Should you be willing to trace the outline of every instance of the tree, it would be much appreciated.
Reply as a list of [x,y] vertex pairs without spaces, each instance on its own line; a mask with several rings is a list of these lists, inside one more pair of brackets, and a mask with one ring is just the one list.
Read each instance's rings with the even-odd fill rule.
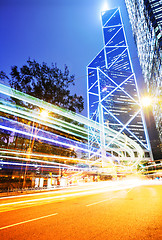
[[[0,78],[3,82],[7,80],[12,88],[33,96],[55,105],[68,109],[75,112],[77,111],[80,112],[83,110],[83,100],[82,96],[77,96],[77,94],[72,95],[70,92],[70,86],[75,84],[74,82],[75,80],[74,75],[70,75],[68,68],[65,64],[64,71],[60,70],[57,65],[52,64],[49,66],[45,63],[40,64],[34,60],[29,59],[26,64],[19,68],[16,66],[12,66],[10,75],[7,76],[2,70],[0,73]],[[18,144],[24,146],[23,144],[27,145],[27,141],[24,142],[24,138],[19,138],[19,135],[15,134],[14,142],[15,144],[14,146],[16,149]],[[34,109],[36,107],[17,99],[11,97],[12,101],[21,106],[23,106]],[[22,119],[17,116],[12,117],[19,122],[26,122],[26,120]],[[35,122],[31,123],[35,127]],[[71,121],[73,120],[66,119],[66,121]],[[58,118],[62,118],[61,116],[57,116]],[[21,140],[22,144],[19,143],[21,142],[17,140]],[[27,120],[28,124],[31,122]],[[57,130],[51,130],[55,132]],[[39,126],[40,128],[43,126]],[[34,138],[33,144],[35,140]]]
[[49,66],[45,63],[40,64],[34,60],[29,59],[26,64],[21,67],[19,70],[17,66],[11,66],[11,72],[9,77],[3,72],[0,73],[0,79],[3,80],[6,78],[9,82],[10,86],[15,89],[23,92],[43,100],[50,103],[67,109],[76,112],[76,111],[81,112],[84,108],[83,103],[83,97],[76,94],[72,95],[69,89],[71,85],[75,85],[74,81],[75,81],[74,75],[69,75],[69,70],[67,66],[64,67],[64,71],[60,70],[57,66],[57,64]]

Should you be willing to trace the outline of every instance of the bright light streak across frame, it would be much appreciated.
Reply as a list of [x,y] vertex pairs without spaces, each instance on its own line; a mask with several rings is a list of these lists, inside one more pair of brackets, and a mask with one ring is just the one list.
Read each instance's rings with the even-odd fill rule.
[[20,166],[28,167],[41,168],[48,168],[52,169],[50,168],[58,169],[58,167],[61,169],[63,169],[68,168],[69,170],[78,171],[92,171],[93,173],[93,170],[89,168],[81,168],[73,166],[61,164],[59,165],[61,166],[55,166],[51,165],[53,166],[45,165],[39,165],[28,163],[27,164],[25,163],[9,162],[0,162],[1,165],[5,165]]
[[[75,133],[76,129],[77,128],[80,132],[88,134],[88,127],[91,127],[97,129],[95,130],[100,130],[100,124],[86,118],[85,117],[67,110],[58,107],[43,101],[36,98],[20,92],[4,85],[0,83],[0,92],[9,96],[11,96],[18,99],[36,106],[42,109],[42,108],[47,110],[48,112],[56,114],[85,125],[85,127],[81,127],[71,123],[70,122],[69,126],[67,122],[61,120],[59,124],[62,124],[61,129],[62,127],[62,130],[69,133],[66,129],[68,125],[70,129],[71,127],[71,134]],[[40,123],[44,125],[48,125],[48,123],[47,122],[52,121],[50,124],[54,121],[49,119],[47,121],[43,121],[40,117],[37,116],[37,120],[35,113],[23,108],[19,107],[20,108],[17,113],[17,114],[21,114],[21,118],[25,118],[27,111],[31,121],[39,122]],[[131,139],[127,138],[128,142],[127,147],[132,153],[132,149],[133,149],[137,152],[139,152],[139,156],[138,161],[142,158],[143,154],[143,151],[139,145]],[[118,139],[114,139],[116,145],[120,148],[124,146],[125,142],[125,137],[121,133],[119,137],[118,135]],[[8,106],[8,107],[0,105],[3,112],[8,111],[8,113],[13,115],[17,111],[13,105]],[[110,128],[105,127],[105,130],[107,137],[108,142],[111,135],[113,138],[117,133],[116,131]],[[22,131],[9,128],[10,127],[0,127],[4,129],[11,131],[16,131],[17,133],[27,135],[27,134]],[[47,141],[50,139],[46,138],[42,138],[41,136],[28,134],[28,136],[38,137],[43,140]],[[83,150],[81,149],[83,148],[79,148],[70,144],[65,143],[63,144],[67,147],[74,147],[77,149]],[[53,141],[57,144],[61,144],[59,142],[55,141]],[[54,123],[53,128],[57,127]],[[97,135],[100,133],[96,133]],[[56,118],[55,121],[57,121]]]
[[[86,160],[78,158],[69,157],[56,155],[42,154],[30,153],[15,151],[11,151],[11,149],[1,149],[0,147],[0,154],[5,154],[17,155],[21,155],[25,157],[28,156],[32,157],[47,158],[51,158],[53,161],[53,159],[60,160],[68,161],[73,162],[81,162],[87,164],[95,164],[95,162],[94,161]],[[54,164],[60,164],[55,162],[54,162]],[[10,155],[6,155],[7,158]],[[50,161],[46,161],[49,163],[50,165]],[[0,155],[2,156],[4,155]],[[69,166],[68,164],[67,166]]]
[[[22,132],[20,133],[28,136],[35,137],[42,139],[40,138],[42,137],[38,135],[43,131],[41,129],[40,132],[39,132],[35,135],[36,134],[31,134],[27,132],[28,133],[24,132]],[[77,149],[81,149],[85,151],[87,151],[84,149],[88,148],[88,146],[87,146],[82,143],[82,145],[86,147],[82,148],[78,148],[80,147],[75,145],[77,144],[72,145],[74,144],[72,144],[68,146],[73,147]],[[25,128],[30,128],[32,129],[33,127],[20,123],[16,123],[22,126],[27,126],[23,128],[27,129]],[[60,143],[61,144],[66,146],[68,145],[64,144],[63,143],[61,140],[61,142],[57,140],[57,141],[55,140],[54,142],[58,144]],[[14,133],[15,132],[19,132],[20,134],[19,129],[13,128]],[[120,141],[120,145],[124,144],[125,146],[125,136],[124,138],[124,142],[123,144],[120,138],[119,137]],[[94,149],[94,150],[92,148],[91,151],[92,149],[91,153],[93,153],[97,154],[95,153],[98,151]],[[8,119],[6,120],[11,122],[11,123],[15,121],[13,120]],[[55,134],[49,133],[47,134],[51,135],[56,136]],[[127,148],[128,148],[128,152],[131,153],[129,152],[130,148],[127,147],[129,146],[124,147]],[[62,139],[62,140],[65,139],[64,137],[58,137]],[[76,141],[70,140],[69,141],[70,142],[74,142]],[[49,137],[50,141],[52,141],[51,138],[50,139]],[[79,146],[81,143],[78,143]],[[0,126],[0,128],[4,128],[2,127]],[[12,129],[10,126],[10,130]],[[4,118],[3,118],[4,120],[6,119]],[[88,151],[90,152],[88,149],[87,152]],[[67,139],[65,140],[68,141]],[[96,151],[94,152],[94,151],[95,150]],[[3,123],[4,125],[4,122]],[[9,128],[8,129],[9,131]],[[118,134],[119,136],[119,133]],[[45,138],[44,139],[45,141]],[[46,140],[47,142],[47,139]]]

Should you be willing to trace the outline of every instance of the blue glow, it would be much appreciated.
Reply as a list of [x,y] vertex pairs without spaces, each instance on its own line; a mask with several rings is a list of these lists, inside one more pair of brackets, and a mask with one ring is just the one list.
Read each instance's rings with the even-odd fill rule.
[[[89,74],[87,79],[88,93],[88,117],[104,126],[108,122],[109,126],[108,129],[112,128],[118,133],[111,138],[106,138],[107,136],[104,129],[100,130],[100,139],[98,139],[101,150],[105,144],[105,150],[109,150],[112,144],[116,144],[116,141],[122,132],[135,141],[144,149],[149,150],[149,140],[147,134],[139,100],[139,95],[135,76],[133,70],[123,25],[119,8],[109,10],[102,13],[103,36],[104,40],[104,47],[89,64],[87,70]],[[89,129],[89,139],[90,149],[94,144],[94,138],[91,134],[96,134],[91,127]],[[141,127],[141,122],[144,125]]]

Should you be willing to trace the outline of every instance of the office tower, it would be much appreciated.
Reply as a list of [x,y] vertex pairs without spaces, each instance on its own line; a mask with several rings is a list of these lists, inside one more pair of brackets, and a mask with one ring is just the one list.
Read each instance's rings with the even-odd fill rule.
[[155,119],[156,127],[158,131],[160,140],[162,144],[162,0],[125,0],[126,5],[135,40],[137,47],[140,63],[145,82],[147,85],[147,91],[149,95],[153,97],[153,114]]
[[[139,101],[138,89],[129,54],[129,52],[123,25],[119,8],[102,12],[102,25],[103,31],[104,47],[89,64],[87,68],[87,73],[88,77],[87,80],[88,95],[87,93],[88,101],[88,118],[100,123],[102,127],[100,131],[100,139],[96,139],[95,133],[89,135],[89,145],[93,146],[97,141],[101,148],[106,150],[104,151],[109,153],[111,149],[115,148],[115,140],[119,137],[121,133],[135,141],[148,153],[150,150],[150,146],[146,128]],[[105,138],[104,128],[110,128],[116,131],[116,135],[113,139]],[[96,130],[94,129],[90,129],[91,133]]]

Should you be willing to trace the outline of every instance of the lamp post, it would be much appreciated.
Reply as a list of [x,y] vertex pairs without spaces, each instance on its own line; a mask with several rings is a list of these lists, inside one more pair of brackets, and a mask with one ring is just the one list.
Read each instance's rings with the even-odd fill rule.
[[141,103],[142,107],[147,108],[145,107],[150,107],[151,106],[153,102],[153,98],[149,96],[146,96],[141,99]]
[[[30,152],[32,152],[34,146],[35,138],[36,138],[35,135],[36,136],[39,130],[38,128],[39,124],[37,123],[36,122],[35,130],[34,134],[35,136],[33,136],[33,140],[32,137],[30,138],[30,142],[31,144],[29,148],[30,148]],[[40,119],[46,120],[48,116],[48,112],[45,110],[41,110],[39,116],[42,118]],[[33,130],[34,128],[34,120],[33,122]],[[32,138],[32,142],[31,141],[31,140]]]
[[[147,118],[148,118],[150,114],[150,110],[155,100],[154,100],[152,96],[147,95],[141,98],[141,107],[144,111],[145,115],[147,114]],[[150,150],[150,157],[152,161],[154,160],[152,150],[151,145],[152,144],[148,143]]]
[[[30,137],[29,146],[27,150],[27,158],[29,159],[33,149],[36,136],[39,130],[38,128],[39,124],[39,123],[36,122],[36,125],[34,129],[35,120],[34,122],[33,120],[32,129],[32,135],[34,132],[34,136],[32,136]],[[48,116],[48,111],[44,110],[41,110],[39,114],[39,117],[41,117],[41,119],[45,120]],[[24,176],[23,187],[24,189],[26,182],[26,176],[27,170],[27,166],[26,164]]]

